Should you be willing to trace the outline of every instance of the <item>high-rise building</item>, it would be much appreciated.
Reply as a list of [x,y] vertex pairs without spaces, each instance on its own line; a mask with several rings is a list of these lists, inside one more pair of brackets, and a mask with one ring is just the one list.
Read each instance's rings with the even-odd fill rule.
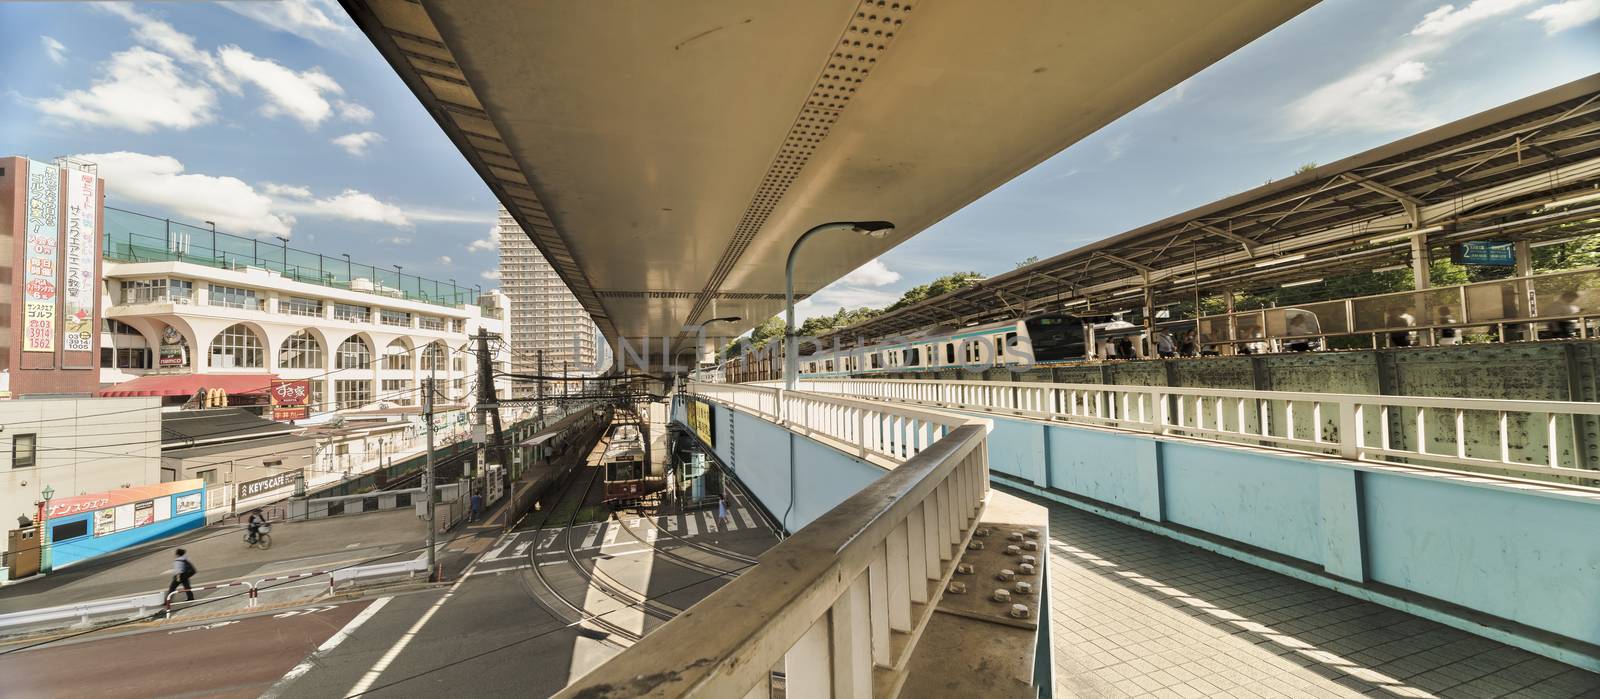
[[[550,264],[505,208],[499,209],[500,289],[510,300],[509,336],[513,369],[518,373],[536,374],[538,352],[543,351],[545,375],[561,374],[564,364],[571,376],[591,376],[598,368],[600,336],[596,325]],[[531,397],[536,390],[532,382],[517,382],[513,397]],[[562,391],[557,383],[546,387],[547,395],[558,394]],[[580,390],[573,384],[571,391]]]

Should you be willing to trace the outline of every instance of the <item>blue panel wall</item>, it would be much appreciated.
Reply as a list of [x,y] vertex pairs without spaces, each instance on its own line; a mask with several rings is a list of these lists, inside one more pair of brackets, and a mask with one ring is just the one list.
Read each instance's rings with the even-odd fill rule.
[[1367,552],[1371,579],[1416,591],[1575,638],[1600,643],[1600,505],[1557,497],[1520,495],[1500,489],[1461,484],[1443,488],[1429,480],[1379,473],[1364,473],[1365,517],[1370,535]]
[[[139,527],[135,527],[100,536],[86,535],[62,542],[51,541],[49,549],[52,567],[58,568],[77,562],[188,530],[204,527],[206,503],[203,489],[162,496],[169,501],[170,511],[175,511],[176,499],[182,496],[200,494],[202,503],[198,510]],[[93,512],[87,512],[80,515],[52,518],[49,522],[51,529],[80,520],[88,520],[88,531],[93,531]]]
[[[1224,449],[1189,443],[1160,441],[1161,489],[1165,520],[1311,562],[1321,563],[1323,557],[1319,519],[1320,511],[1318,465],[1313,462],[1276,455]],[[1134,440],[1151,441],[1143,437],[1127,437]]]
[[[1120,434],[1082,430],[1069,431],[1050,428],[1048,432],[1049,454],[1049,486],[1128,509],[1138,510],[1141,500],[1140,482],[1133,476],[1132,466],[1135,462],[1138,443]],[[1000,423],[1011,421],[996,420],[996,430]]]

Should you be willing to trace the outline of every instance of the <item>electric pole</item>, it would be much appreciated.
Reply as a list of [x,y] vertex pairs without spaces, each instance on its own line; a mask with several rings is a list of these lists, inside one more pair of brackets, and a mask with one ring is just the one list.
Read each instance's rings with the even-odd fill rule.
[[536,403],[539,416],[539,423],[541,430],[545,425],[544,419],[545,415],[544,392],[545,385],[544,378],[544,351],[541,349],[536,351]]
[[[508,454],[498,407],[498,399],[494,381],[493,357],[487,344],[490,337],[485,329],[480,328],[477,337],[476,353],[478,364],[477,371],[479,424],[487,427],[492,424],[495,456],[499,459],[502,470],[502,485],[509,491],[511,460]],[[486,451],[485,445],[479,445],[480,464]]]
[[435,516],[434,449],[435,432],[434,421],[434,403],[437,361],[430,364],[430,375],[426,382],[423,411],[426,425],[426,453],[425,468],[422,479],[426,508],[427,546],[428,580],[437,581],[436,536]]

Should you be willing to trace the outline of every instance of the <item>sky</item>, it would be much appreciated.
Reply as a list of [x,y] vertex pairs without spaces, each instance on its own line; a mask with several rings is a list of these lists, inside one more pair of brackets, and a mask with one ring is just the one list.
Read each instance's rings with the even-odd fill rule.
[[[166,3],[0,3],[0,152],[46,159],[69,154],[98,163],[112,206],[193,222],[215,221],[219,231],[263,237],[288,236],[295,247],[385,266],[402,265],[408,274],[494,286],[496,200],[391,69],[333,0],[285,0],[281,2]],[[799,306],[800,316],[893,301],[906,289],[954,271],[1004,273],[1029,256],[1048,257],[1294,173],[1302,163],[1326,163],[1600,71],[1600,0],[1326,0],[840,280]]]

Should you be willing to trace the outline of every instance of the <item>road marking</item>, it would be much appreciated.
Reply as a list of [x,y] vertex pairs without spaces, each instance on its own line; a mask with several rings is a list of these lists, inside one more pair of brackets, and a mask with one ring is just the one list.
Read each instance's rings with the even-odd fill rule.
[[270,687],[260,699],[276,699],[283,694],[290,684],[310,671],[314,666],[316,661],[336,648],[354,632],[387,604],[393,598],[385,596],[377,599],[352,619],[341,629],[324,641],[321,645]]
[[715,519],[709,511],[702,511],[701,514],[704,520],[707,533],[718,531],[718,527]]
[[357,548],[361,546],[360,541],[355,543],[346,545],[344,548],[347,549],[353,549]]
[[514,556],[519,557],[524,555],[532,544],[533,542],[529,541],[518,544],[514,551]]
[[283,618],[328,611],[337,608],[337,605],[331,605],[327,606],[313,607],[303,609],[293,610],[273,615],[273,618]]
[[218,628],[237,623],[240,620],[228,620],[199,626],[195,626],[168,632],[168,635],[172,635],[184,633],[192,631],[203,630],[208,630]]
[[506,572],[528,569],[532,567],[530,564],[521,564],[513,566],[498,568],[491,570],[474,570],[470,575],[477,575],[490,574],[499,575]]
[[591,531],[586,537],[582,544],[582,548],[587,548],[592,547],[598,538],[603,527],[602,525],[590,525]]
[[658,535],[658,529],[650,528],[645,531],[644,540],[648,543],[655,543]]
[[735,508],[735,511],[747,528],[756,528],[756,524],[748,513],[747,509],[741,508]]
[[609,545],[614,544],[620,531],[620,526],[618,527],[608,527],[607,532],[604,538],[604,545]]
[[640,518],[635,517],[628,520],[628,527],[637,529],[640,525]]
[[550,561],[539,563],[539,567],[543,567],[553,565],[558,565],[566,562],[558,559],[554,561]]
[[548,535],[537,547],[539,549],[546,549],[559,537],[560,533],[559,531],[551,531]]
[[485,555],[485,558],[489,560],[495,560],[503,551],[506,548],[511,544],[507,543],[493,549]]
[[698,531],[695,518],[691,514],[685,516],[684,520],[688,537],[694,537],[698,535]]
[[677,529],[677,517],[675,516],[668,516],[661,518],[664,520],[666,528],[669,532],[675,532]]

